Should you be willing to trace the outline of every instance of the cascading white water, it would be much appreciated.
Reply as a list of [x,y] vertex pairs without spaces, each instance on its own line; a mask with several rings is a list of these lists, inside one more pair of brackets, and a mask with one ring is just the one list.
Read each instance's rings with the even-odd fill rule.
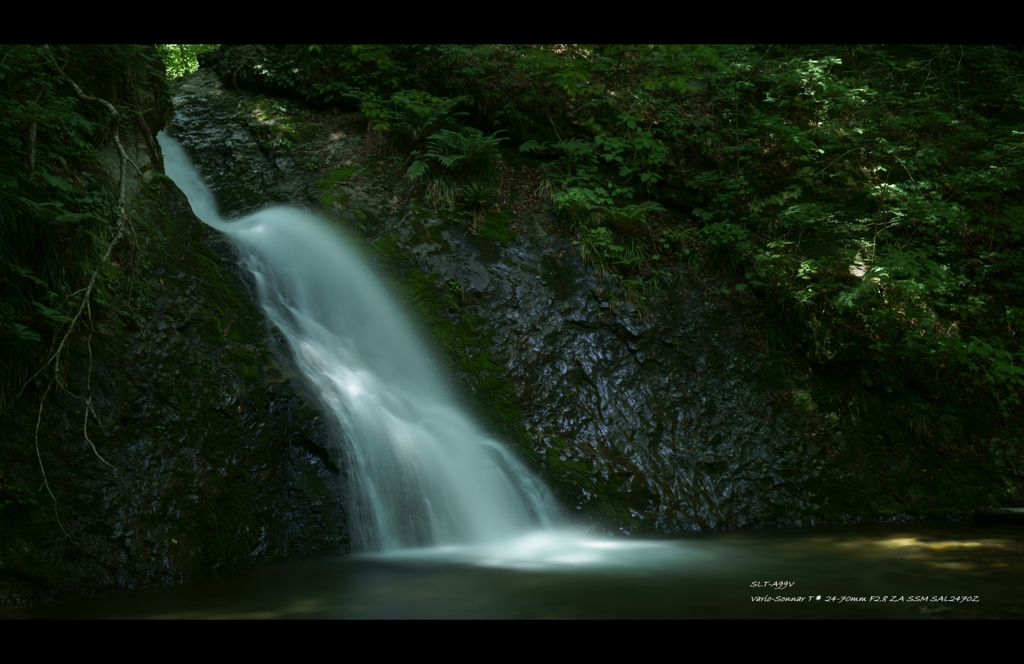
[[343,439],[351,494],[350,524],[356,548],[366,551],[385,551],[413,547],[496,542],[558,521],[558,509],[548,490],[502,444],[487,437],[448,395],[426,351],[372,270],[336,230],[310,213],[287,207],[273,207],[234,221],[221,220],[213,196],[180,145],[162,133],[158,138],[163,150],[166,174],[185,192],[197,217],[232,238],[256,281],[260,302],[270,322],[282,331],[300,369],[318,391],[326,413],[335,419]]

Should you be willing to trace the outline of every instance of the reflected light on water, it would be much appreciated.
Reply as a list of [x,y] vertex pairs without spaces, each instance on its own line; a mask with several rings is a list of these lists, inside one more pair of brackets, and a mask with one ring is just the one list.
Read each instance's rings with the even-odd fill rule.
[[960,548],[984,547],[999,548],[1005,548],[1012,543],[1005,540],[955,541],[957,540],[934,541],[911,537],[896,537],[875,541],[871,543],[887,548],[900,548],[913,547],[937,550]]
[[936,569],[952,570],[998,569],[1021,565],[1024,558],[1024,544],[1007,539],[987,538],[952,539],[921,537],[901,533],[893,536],[874,538],[858,538],[834,542],[838,547],[869,555],[882,553],[899,554],[901,559],[920,563]]
[[483,567],[529,570],[555,570],[566,571],[579,570],[668,568],[715,558],[713,551],[706,545],[698,547],[679,541],[662,541],[595,538],[572,530],[544,530],[487,544],[406,549],[362,556],[364,560],[412,561],[448,563],[454,562]]

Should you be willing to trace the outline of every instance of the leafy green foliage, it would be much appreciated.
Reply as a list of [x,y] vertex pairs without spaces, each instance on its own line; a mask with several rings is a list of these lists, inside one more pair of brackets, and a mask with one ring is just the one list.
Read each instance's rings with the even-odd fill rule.
[[863,47],[825,56],[820,48],[807,48],[755,60],[753,51],[733,52],[734,73],[715,73],[711,83],[721,90],[722,112],[693,119],[717,130],[715,138],[690,149],[705,169],[693,182],[705,203],[693,213],[701,217],[709,243],[726,249],[744,271],[747,284],[765,297],[787,334],[805,345],[811,358],[825,362],[837,359],[872,361],[883,374],[908,373],[936,394],[952,389],[991,395],[1004,415],[1020,404],[1023,359],[1014,328],[1001,320],[1024,284],[1009,268],[1021,250],[1021,235],[1012,231],[1024,163],[1012,148],[1020,144],[1022,83],[1018,53],[994,48],[961,49],[942,46],[898,49]]
[[464,127],[456,131],[442,129],[430,135],[426,140],[427,147],[423,152],[413,151],[412,156],[416,158],[409,170],[409,178],[415,179],[427,173],[433,166],[443,172],[455,175],[469,174],[484,181],[493,180],[495,174],[494,161],[499,155],[498,148],[501,141],[506,139],[497,137],[497,132],[486,137],[481,131],[472,127]]
[[199,65],[197,56],[201,53],[218,47],[220,45],[186,44],[161,44],[156,47],[165,65],[168,79],[172,80],[180,78],[197,70]]
[[[425,151],[413,150],[410,156],[415,159],[407,171],[408,177],[412,180],[423,178],[429,180],[428,191],[438,207],[454,208],[458,202],[471,213],[475,222],[479,222],[487,208],[493,203],[493,186],[497,173],[495,162],[499,156],[498,145],[505,138],[499,138],[496,132],[488,136],[474,127],[462,127],[457,131],[442,129],[430,135],[426,140]],[[470,180],[469,184],[459,188],[457,184]]]
[[[152,47],[122,46],[38,46],[20,45],[0,47],[0,135],[5,148],[0,151],[0,408],[4,408],[18,385],[39,365],[55,332],[71,321],[68,314],[73,295],[83,287],[111,233],[115,183],[109,182],[99,165],[96,146],[106,140],[109,117],[100,105],[83,103],[55,69],[59,66],[89,94],[107,99],[122,109],[123,131],[168,117],[170,109],[161,60]],[[102,301],[103,284],[93,292],[97,305]]]
[[487,178],[469,167],[473,154],[492,155],[500,130],[521,153],[543,163],[546,176],[539,192],[550,201],[588,265],[617,276],[624,289],[639,300],[656,272],[673,259],[705,260],[739,280],[734,290],[751,292],[763,302],[766,345],[800,351],[819,363],[860,362],[887,384],[914,382],[931,395],[962,398],[1008,415],[1019,410],[1024,392],[1021,301],[1024,294],[1024,149],[1024,51],[1012,46],[757,46],[578,45],[368,46],[271,48],[245,66],[275,71],[277,84],[316,103],[350,99],[399,152],[411,155],[408,172],[439,205],[479,212],[488,204]]
[[353,95],[361,101],[360,110],[369,120],[373,130],[388,132],[390,140],[403,148],[411,149],[421,146],[424,139],[435,132],[460,128],[456,118],[467,114],[457,110],[458,106],[468,100],[463,97],[437,97],[420,90],[399,90],[384,100],[374,92]]

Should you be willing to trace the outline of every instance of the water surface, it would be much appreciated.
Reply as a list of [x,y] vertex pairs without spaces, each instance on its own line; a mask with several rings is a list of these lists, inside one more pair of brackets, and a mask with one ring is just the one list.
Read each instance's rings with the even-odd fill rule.
[[183,618],[742,618],[860,618],[915,619],[1024,618],[1024,528],[939,524],[721,533],[666,540],[594,538],[564,531],[546,531],[488,545],[437,547],[274,565],[162,589],[150,589],[70,602],[34,613],[32,617]]

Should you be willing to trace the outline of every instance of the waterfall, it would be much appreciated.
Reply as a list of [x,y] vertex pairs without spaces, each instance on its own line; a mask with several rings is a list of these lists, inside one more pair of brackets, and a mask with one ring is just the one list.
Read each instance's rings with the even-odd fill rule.
[[403,548],[496,542],[558,522],[558,509],[548,489],[499,442],[489,438],[449,395],[427,351],[368,264],[334,227],[310,213],[292,207],[273,207],[233,221],[221,220],[212,194],[180,145],[161,132],[158,138],[164,154],[166,174],[184,191],[197,217],[231,238],[257,286],[259,301],[271,325],[279,327],[301,372],[318,394],[324,412],[336,426],[347,473],[350,498],[350,524],[354,546],[361,551],[389,551]]

